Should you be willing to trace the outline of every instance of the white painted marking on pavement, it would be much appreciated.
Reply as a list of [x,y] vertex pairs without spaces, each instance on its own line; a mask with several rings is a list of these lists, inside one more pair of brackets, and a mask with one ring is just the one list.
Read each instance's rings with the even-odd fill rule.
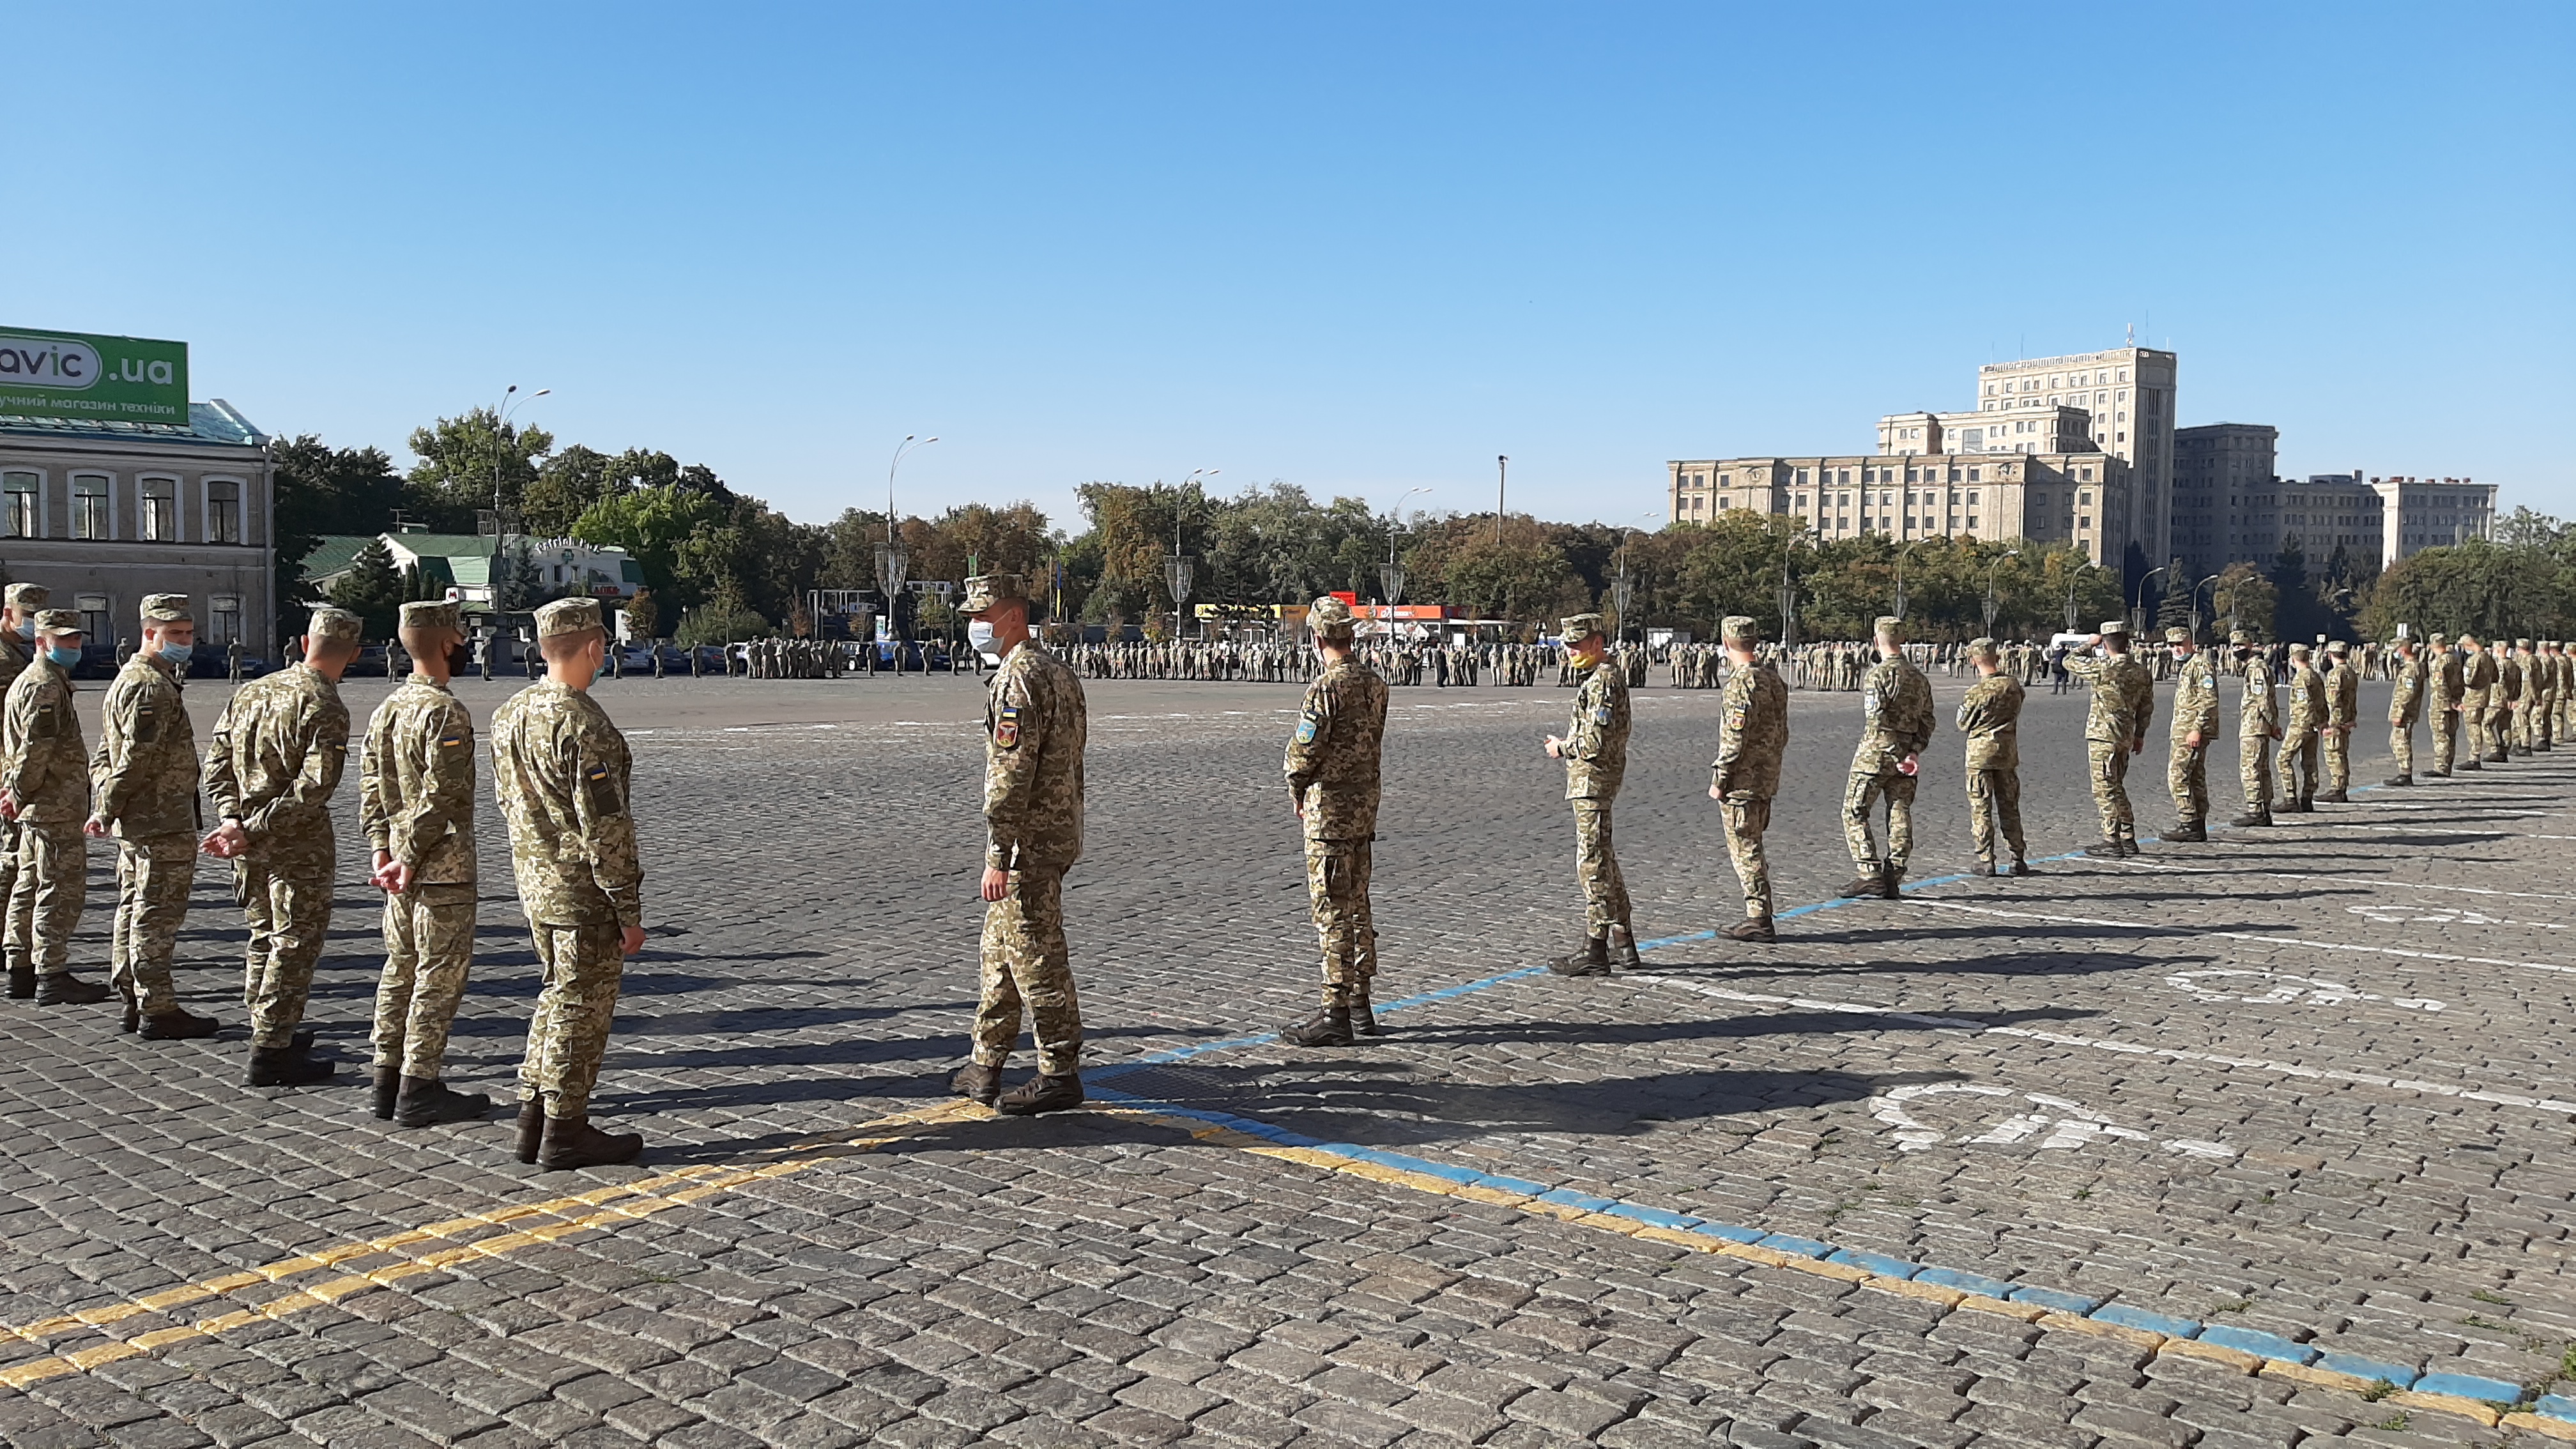
[[[2114,1123],[2107,1115],[2064,1098],[2038,1093],[2018,1093],[2006,1087],[1971,1083],[1922,1083],[1897,1087],[1870,1099],[1870,1114],[1893,1127],[1900,1151],[1923,1151],[1953,1140],[1965,1145],[2014,1145],[2038,1135],[2037,1150],[2077,1149],[2102,1139],[2154,1142],[2148,1133]],[[1993,1099],[2017,1099],[2047,1111],[2019,1111],[1984,1131],[1969,1136],[1967,1126],[1952,1134],[1924,1123],[1908,1111],[1908,1104],[1928,1098],[1961,1095]],[[2176,1139],[2156,1143],[2166,1150],[2197,1156],[2230,1159],[2241,1151],[2226,1144],[2192,1139]]]
[[2003,918],[2083,925],[2162,935],[2212,937],[2333,952],[2377,954],[2427,961],[2487,965],[2576,975],[2576,966],[2544,962],[2518,961],[2398,948],[2318,941],[2293,936],[2160,925],[1988,908],[1910,896],[1904,900],[1916,906]]
[[2440,1000],[2389,998],[2380,994],[2359,991],[2345,984],[2266,970],[2215,968],[2174,974],[2166,978],[2167,984],[2210,1003],[2343,1005],[2352,1002],[2384,1003],[2401,1008],[2437,1012],[2445,1008]]

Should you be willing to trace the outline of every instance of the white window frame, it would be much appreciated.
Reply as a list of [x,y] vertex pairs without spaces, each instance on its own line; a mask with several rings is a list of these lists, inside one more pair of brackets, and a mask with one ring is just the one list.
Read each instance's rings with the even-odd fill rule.
[[[7,536],[40,539],[47,536],[49,511],[47,501],[49,475],[45,469],[29,469],[13,468],[5,471],[32,477],[37,481],[33,490],[35,522],[34,532],[24,535],[11,534]],[[0,512],[0,527],[5,527],[8,521],[4,512]],[[0,509],[5,509],[5,498],[0,498]]]
[[[186,542],[182,505],[183,480],[175,475],[161,474],[138,474],[137,479],[137,541]],[[148,534],[145,525],[146,504],[152,497],[148,488],[155,483],[168,484],[169,536],[163,537]]]
[[[116,477],[113,473],[91,472],[77,472],[69,475],[67,483],[67,500],[71,515],[67,522],[67,536],[77,541],[113,541],[116,537],[115,519]],[[79,533],[82,517],[80,485],[87,479],[98,479],[106,485],[103,495],[105,532],[85,537]]]
[[[230,475],[210,475],[200,481],[200,537],[203,542],[239,545],[248,537],[247,516],[250,487],[248,480]],[[233,511],[234,538],[228,540],[217,539],[213,524],[213,487],[219,484],[228,484],[234,488]]]

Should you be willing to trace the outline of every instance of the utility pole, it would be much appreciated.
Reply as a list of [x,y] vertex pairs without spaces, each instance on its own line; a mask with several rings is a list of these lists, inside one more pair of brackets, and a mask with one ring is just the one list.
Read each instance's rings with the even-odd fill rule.
[[1508,459],[1507,455],[1497,455],[1498,471],[1497,510],[1495,541],[1498,547],[1503,543],[1503,528]]

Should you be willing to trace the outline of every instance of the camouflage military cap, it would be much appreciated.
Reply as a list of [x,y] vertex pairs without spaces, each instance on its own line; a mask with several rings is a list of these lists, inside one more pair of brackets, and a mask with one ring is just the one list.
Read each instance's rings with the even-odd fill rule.
[[456,603],[446,601],[422,600],[403,603],[400,612],[400,627],[407,629],[461,629],[461,611]]
[[2532,641],[2526,638],[2515,640],[2514,648],[2525,650],[2529,650],[2532,646]]
[[2435,646],[2440,646],[2449,642],[2449,635],[2437,631],[2427,635],[2429,643]]
[[1724,642],[1754,645],[1762,642],[1762,635],[1757,621],[1750,616],[1726,616],[1721,623],[1721,635]]
[[534,615],[537,636],[540,640],[551,637],[601,629],[603,622],[598,603],[591,598],[555,600],[537,609]]
[[2168,628],[2165,632],[2165,640],[2170,645],[2188,644],[2192,642],[2192,636],[2189,630],[2179,626]]
[[1356,618],[1351,606],[1340,599],[1327,595],[1314,600],[1310,606],[1307,618],[1308,627],[1319,637],[1349,639],[1356,633]]
[[50,591],[47,586],[29,582],[11,583],[7,588],[4,601],[7,605],[30,611],[44,607],[50,600]]
[[167,623],[192,622],[191,601],[189,595],[170,593],[144,595],[140,607],[140,618],[147,623]]
[[1999,646],[1996,640],[1990,637],[1981,637],[1968,642],[1967,649],[1972,656],[1988,658],[1999,657]]
[[363,635],[363,623],[357,615],[334,607],[324,607],[313,610],[308,623],[307,637],[312,640],[348,644],[359,643]]
[[1560,638],[1570,645],[1604,629],[1604,616],[1598,613],[1588,612],[1564,617],[1560,623]]
[[1883,637],[1900,642],[1904,639],[1903,622],[1899,617],[1891,616],[1878,616],[1873,622],[1873,635]]
[[2246,630],[2240,629],[2230,630],[2228,642],[2231,646],[2240,647],[2251,645],[2253,641],[2252,637]]
[[2310,657],[2312,653],[2311,646],[2305,643],[2295,643],[2289,646],[2289,655],[2294,659],[2305,659]]
[[965,581],[965,593],[960,607],[962,612],[973,614],[984,612],[1002,602],[1027,597],[1022,582],[1017,574],[995,573],[970,578]]
[[2106,637],[2124,636],[2129,632],[2125,620],[2114,619],[2103,622],[2098,632]]
[[82,615],[77,610],[48,608],[40,611],[34,617],[34,626],[39,634],[79,634],[85,632],[85,623]]
[[2350,650],[2350,645],[2347,641],[2339,640],[2329,641],[2325,647],[2327,652],[2332,655],[2347,655]]

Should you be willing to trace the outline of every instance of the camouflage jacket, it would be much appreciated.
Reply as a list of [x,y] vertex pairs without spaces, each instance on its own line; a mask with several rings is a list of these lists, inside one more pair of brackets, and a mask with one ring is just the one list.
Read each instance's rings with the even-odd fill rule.
[[1923,751],[1937,727],[1929,683],[1917,668],[1902,657],[1881,660],[1869,668],[1863,679],[1864,730],[1852,760],[1852,773],[1873,775],[1894,768],[1899,761]]
[[254,852],[279,851],[306,857],[328,857],[335,839],[329,802],[338,787],[346,762],[350,718],[334,683],[307,664],[299,663],[242,685],[219,716],[206,753],[203,778],[208,801],[218,820],[239,819]]
[[1031,640],[1014,648],[988,683],[984,814],[988,830],[987,869],[1070,868],[1082,855],[1085,799],[1084,758],[1087,740],[1087,702],[1077,674],[1051,653]]
[[2310,663],[2292,666],[2288,682],[2289,707],[2286,728],[2291,733],[2312,732],[2322,727],[2327,721],[2329,706],[2328,690],[2321,674]]
[[2499,673],[2495,660],[2486,650],[2480,650],[2474,653],[2458,655],[2461,673],[2461,698],[2465,707],[2484,708],[2488,704],[2491,693],[2499,684]]
[[1972,686],[1956,711],[1955,725],[1966,737],[1965,768],[1970,771],[2018,769],[2018,722],[2026,695],[2023,686],[2008,673],[1999,673],[1982,679]]
[[642,925],[640,861],[629,801],[631,759],[625,739],[591,695],[543,678],[507,700],[495,713],[492,743],[496,796],[509,829],[515,878],[524,911],[532,922],[550,925],[616,924],[631,927]]
[[90,765],[95,817],[108,823],[119,839],[195,832],[200,824],[196,807],[200,767],[192,724],[175,674],[140,654],[122,668],[105,697],[101,713],[101,739]]
[[385,851],[394,862],[412,867],[417,884],[468,884],[478,880],[474,830],[475,744],[471,715],[445,686],[417,673],[387,697],[371,717],[360,767],[359,815],[372,849]]
[[2356,724],[2358,717],[2360,674],[2358,668],[2348,663],[2336,667],[2324,677],[2328,705],[2326,721],[2331,727],[2348,728]]
[[47,659],[38,659],[19,675],[6,692],[5,718],[0,720],[0,786],[19,802],[22,820],[44,823],[78,823],[89,814],[89,782],[81,732],[67,672]]
[[1380,761],[1388,688],[1376,671],[1354,657],[1328,665],[1307,688],[1295,732],[1285,752],[1284,771],[1293,798],[1304,804],[1304,835],[1313,840],[1373,840],[1380,799]]
[[2215,668],[2206,650],[2196,650],[2177,666],[2171,730],[2177,743],[2196,731],[2201,734],[2204,746],[2218,735],[2221,720]]
[[2392,695],[2388,721],[2393,725],[2413,725],[2422,713],[2428,673],[2422,659],[2392,659]]
[[2239,719],[2240,740],[2270,737],[2279,725],[2278,703],[2275,695],[2269,663],[2259,653],[2243,663],[2238,671],[2243,687]]
[[2497,692],[2491,697],[2491,707],[2497,703],[2507,704],[2518,702],[2523,696],[2524,673],[2520,660],[2511,654],[2507,654],[2496,662],[2499,684]]
[[2091,687],[2091,703],[2086,726],[2086,740],[2128,747],[2145,738],[2152,721],[2154,701],[2153,677],[2133,653],[2099,657],[2070,653],[2063,662],[2070,675],[2085,680]]
[[1565,799],[1608,799],[1615,797],[1623,780],[1631,722],[1631,710],[1626,683],[1617,662],[1607,659],[1585,672],[1571,707],[1569,725],[1560,750],[1566,765],[1567,783]]
[[2428,666],[2433,695],[2430,707],[2441,710],[2459,709],[2464,704],[2466,671],[2463,659],[2457,649],[2444,649],[2434,656]]
[[1730,670],[1721,698],[1721,731],[1718,755],[1712,763],[1713,785],[1727,797],[1769,799],[1777,793],[1782,758],[1789,735],[1786,686],[1768,665]]
[[14,631],[0,626],[0,692],[4,692],[34,661],[33,645]]

